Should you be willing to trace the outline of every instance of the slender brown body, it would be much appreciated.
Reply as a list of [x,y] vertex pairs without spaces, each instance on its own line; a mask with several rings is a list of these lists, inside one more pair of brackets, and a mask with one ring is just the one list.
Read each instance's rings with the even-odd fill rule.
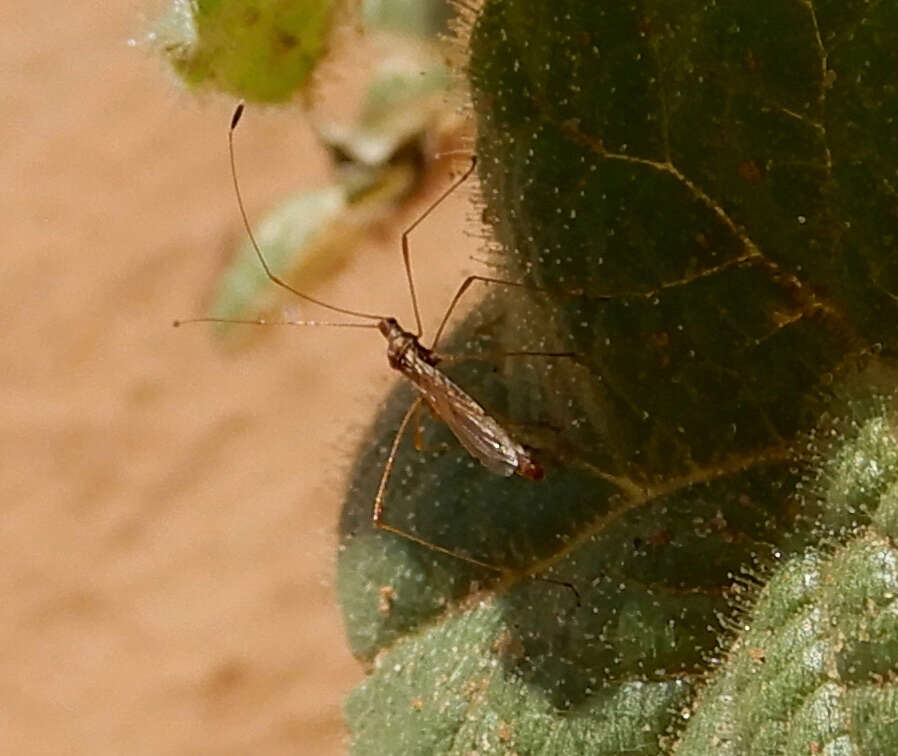
[[[389,364],[413,383],[419,394],[406,412],[399,426],[386,460],[372,508],[372,524],[430,549],[499,573],[507,573],[507,568],[458,553],[384,521],[384,498],[402,436],[420,405],[424,403],[447,424],[464,448],[492,472],[506,476],[516,475],[535,480],[543,478],[543,469],[533,458],[527,448],[519,443],[476,401],[438,368],[439,359],[433,352],[456,304],[472,283],[478,281],[507,286],[519,286],[523,284],[481,276],[468,276],[456,292],[435,335],[430,349],[421,345],[419,339],[423,331],[411,269],[408,236],[449,194],[470,176],[476,165],[476,157],[472,157],[470,167],[403,232],[401,239],[403,259],[417,327],[415,334],[402,329],[394,318],[330,304],[298,290],[274,274],[252,232],[238,182],[234,152],[234,132],[245,109],[241,102],[233,113],[228,138],[229,158],[234,189],[243,224],[260,264],[271,282],[301,299],[329,310],[368,322],[278,321],[282,325],[323,325],[347,328],[377,328],[386,339]],[[538,578],[548,582],[557,583],[577,592],[571,584],[549,578]],[[268,324],[266,320],[258,319],[232,322]],[[223,322],[218,318],[196,318],[191,321]]]
[[491,471],[504,476],[519,475],[526,478],[537,480],[543,477],[543,469],[526,448],[515,440],[479,403],[438,368],[439,359],[428,349],[421,345],[417,336],[403,329],[394,318],[384,318],[378,322],[378,328],[387,341],[387,354],[390,366],[411,381],[424,401],[448,426],[465,449]]

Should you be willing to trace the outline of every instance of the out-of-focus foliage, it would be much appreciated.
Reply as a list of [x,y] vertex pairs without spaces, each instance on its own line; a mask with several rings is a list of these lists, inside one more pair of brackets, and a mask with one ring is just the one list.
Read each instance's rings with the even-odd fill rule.
[[[326,0],[290,0],[286,2],[231,2],[227,0],[174,0],[167,14],[157,22],[153,36],[179,76],[191,87],[214,88],[252,101],[273,102],[288,100],[297,94],[310,95],[315,67],[325,57],[335,33],[344,34],[343,54],[347,54],[346,36],[358,32],[380,53],[372,60],[360,108],[352,119],[339,119],[313,108],[307,114],[334,161],[336,176],[332,184],[296,192],[259,220],[256,236],[273,270],[302,290],[311,288],[343,265],[368,226],[389,216],[418,187],[434,154],[460,127],[448,95],[450,82],[441,35],[452,13],[445,0],[366,0],[359,5]],[[209,315],[220,318],[248,318],[285,303],[267,280],[248,241],[242,244],[224,271],[214,293]],[[347,21],[357,17],[361,32],[334,29],[335,18]],[[233,331],[222,324],[221,333]]]
[[286,100],[309,84],[311,73],[327,49],[338,4],[337,0],[252,0],[174,0],[168,12],[157,24],[154,33],[158,44],[177,73],[190,86],[209,86],[251,101],[278,102]]

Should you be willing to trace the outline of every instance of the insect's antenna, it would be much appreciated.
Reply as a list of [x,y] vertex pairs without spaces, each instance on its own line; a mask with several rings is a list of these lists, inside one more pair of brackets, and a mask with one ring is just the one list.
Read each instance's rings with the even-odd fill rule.
[[199,323],[219,323],[270,326],[317,326],[359,328],[377,328],[378,324],[370,323],[356,323],[308,320],[286,320],[250,319],[234,319],[211,317],[198,317],[196,318],[173,320],[173,326],[178,327],[185,325]]
[[447,188],[403,233],[401,238],[403,258],[406,271],[416,324],[416,336],[421,337],[423,329],[410,262],[410,253],[408,241],[409,234],[422,222],[452,193],[463,183],[468,179],[476,167],[477,159],[476,155],[471,157],[471,164],[460,177]]
[[240,101],[231,119],[228,135],[229,158],[232,180],[243,224],[252,246],[269,280],[300,298],[330,310],[349,315],[374,320],[382,320],[386,317],[353,310],[329,304],[307,294],[301,292],[291,286],[274,274],[262,252],[251,228],[239,184],[236,166],[234,143],[234,133],[244,111],[244,103]]

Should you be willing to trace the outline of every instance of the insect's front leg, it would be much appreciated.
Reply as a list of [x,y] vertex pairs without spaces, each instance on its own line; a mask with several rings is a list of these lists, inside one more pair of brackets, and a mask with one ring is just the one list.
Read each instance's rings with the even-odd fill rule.
[[437,355],[441,365],[459,364],[468,361],[498,361],[510,357],[533,357],[556,358],[568,358],[576,360],[581,354],[570,351],[531,351],[527,350],[516,351],[490,350],[477,353],[466,353],[447,355]]

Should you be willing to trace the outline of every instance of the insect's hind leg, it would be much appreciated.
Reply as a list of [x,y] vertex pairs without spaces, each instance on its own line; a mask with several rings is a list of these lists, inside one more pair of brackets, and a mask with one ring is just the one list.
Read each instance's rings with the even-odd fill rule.
[[372,513],[372,523],[376,528],[387,531],[435,551],[474,565],[487,569],[502,575],[510,574],[510,570],[474,558],[468,557],[428,541],[420,537],[391,525],[383,521],[384,509],[384,498],[388,482],[393,469],[400,442],[411,420],[417,413],[423,402],[422,398],[418,397],[411,404],[402,419],[391,446],[388,458],[385,464],[376,496],[374,501]]
[[[421,410],[422,403],[419,402],[413,413],[413,431],[414,445],[417,452],[422,453],[433,453],[439,451],[445,451],[450,448],[448,444],[441,444],[439,449],[429,446],[425,442],[422,431]],[[430,413],[434,417],[432,409]]]
[[[413,417],[415,417],[423,402],[422,397],[417,397],[406,411],[394,437],[387,460],[385,464],[372,510],[372,523],[374,527],[389,532],[437,552],[467,563],[492,571],[503,577],[514,575],[516,571],[461,554],[391,525],[383,521],[384,511],[384,499],[388,482],[392,472],[400,443]],[[580,593],[571,582],[535,575],[529,575],[532,579],[566,588],[573,593],[577,606],[581,604]]]

